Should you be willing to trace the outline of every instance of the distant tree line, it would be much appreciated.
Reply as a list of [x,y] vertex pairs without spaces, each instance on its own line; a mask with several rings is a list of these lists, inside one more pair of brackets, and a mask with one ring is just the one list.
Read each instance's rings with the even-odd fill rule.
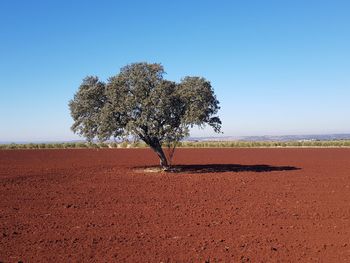
[[[330,141],[290,141],[286,142],[266,141],[257,142],[249,141],[193,141],[182,141],[178,143],[178,147],[186,148],[267,148],[290,147],[350,147],[350,140],[332,140]],[[86,142],[52,143],[37,143],[19,144],[15,143],[7,144],[0,144],[0,149],[6,150],[9,149],[65,149],[94,148],[98,149],[103,148],[145,148],[149,147],[147,144],[141,141],[132,142],[128,141],[124,141],[122,142],[109,142],[111,143],[104,142],[102,143]]]

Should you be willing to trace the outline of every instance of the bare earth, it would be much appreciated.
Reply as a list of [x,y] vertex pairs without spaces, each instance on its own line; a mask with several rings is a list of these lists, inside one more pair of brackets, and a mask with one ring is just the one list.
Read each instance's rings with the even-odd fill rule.
[[179,149],[176,154],[177,173],[143,172],[144,167],[158,164],[155,154],[147,149],[107,149],[103,150],[77,149],[73,150],[32,150],[0,151],[0,262],[214,262],[350,262],[350,149]]

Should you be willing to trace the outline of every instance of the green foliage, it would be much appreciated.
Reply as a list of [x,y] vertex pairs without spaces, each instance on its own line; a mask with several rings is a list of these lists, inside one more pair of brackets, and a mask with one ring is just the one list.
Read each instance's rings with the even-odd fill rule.
[[127,148],[129,144],[128,141],[123,141],[120,145],[121,148]]
[[142,140],[157,153],[163,166],[167,166],[167,160],[161,147],[163,145],[174,145],[173,150],[178,142],[189,134],[189,128],[195,126],[203,127],[207,125],[212,126],[215,132],[220,132],[221,124],[220,118],[216,115],[219,109],[219,103],[209,81],[201,77],[185,77],[179,84],[162,78],[165,72],[161,64],[135,63],[123,67],[117,75],[110,78],[107,83],[103,83],[96,77],[86,77],[83,81],[73,99],[69,103],[71,114],[74,121],[72,127],[73,131],[87,138],[91,142],[95,137],[104,142],[111,138],[125,138],[131,136]]
[[131,147],[134,148],[142,148],[147,147],[147,145],[141,141],[133,141],[135,142],[131,143]]
[[100,143],[99,146],[101,148],[108,148],[108,144],[104,143]]
[[113,142],[108,145],[112,148],[117,148],[118,147],[118,143],[114,142]]
[[79,142],[74,145],[78,148],[87,148],[87,144],[82,142]]
[[99,81],[97,77],[90,76],[85,78],[79,88],[78,92],[74,95],[74,99],[70,101],[69,105],[71,112],[71,116],[75,121],[71,128],[75,132],[86,137],[90,143],[94,137],[96,137],[99,127],[100,112],[106,101],[105,94],[105,84]]
[[88,145],[89,148],[95,148],[95,149],[99,148],[98,144],[97,143],[89,142]]

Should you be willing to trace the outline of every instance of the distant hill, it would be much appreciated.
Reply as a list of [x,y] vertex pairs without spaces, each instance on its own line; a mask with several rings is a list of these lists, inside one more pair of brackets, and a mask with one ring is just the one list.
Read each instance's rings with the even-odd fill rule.
[[342,140],[349,140],[350,138],[350,134],[327,134],[323,135],[290,135],[272,136],[268,135],[260,136],[243,136],[237,137],[233,136],[211,137],[191,137],[186,140],[190,141],[282,141],[280,142],[289,141],[315,141],[319,140],[319,141]]

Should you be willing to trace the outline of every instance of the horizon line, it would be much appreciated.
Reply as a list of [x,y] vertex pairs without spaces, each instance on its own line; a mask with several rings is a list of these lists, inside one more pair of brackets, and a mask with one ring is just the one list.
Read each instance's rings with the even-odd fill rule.
[[[273,137],[279,138],[288,137],[310,137],[315,136],[313,137],[330,136],[343,136],[348,137],[349,140],[350,138],[350,132],[348,133],[326,133],[294,134],[290,134],[274,135],[270,134],[260,135],[228,135],[206,136],[189,136],[184,139],[184,140],[205,139],[213,138],[214,139],[227,138],[225,139],[232,138],[233,141],[234,140],[254,138]],[[40,140],[41,139],[35,140],[8,140],[0,141],[0,144],[18,144],[41,143],[58,143],[81,142],[86,142],[87,140],[83,138],[79,139],[60,139],[44,140],[46,139]],[[106,140],[108,141],[112,141],[112,139],[110,140]],[[93,140],[95,142],[99,140]]]

